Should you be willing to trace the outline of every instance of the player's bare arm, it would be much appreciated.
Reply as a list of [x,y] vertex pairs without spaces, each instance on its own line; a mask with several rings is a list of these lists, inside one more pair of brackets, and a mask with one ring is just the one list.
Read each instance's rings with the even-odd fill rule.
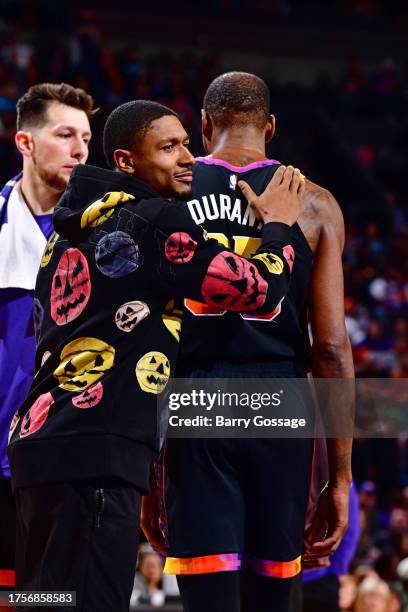
[[[329,378],[350,379],[354,378],[354,371],[351,347],[344,321],[344,288],[342,264],[341,258],[344,245],[344,225],[342,213],[335,199],[330,192],[307,180],[304,211],[298,221],[315,255],[315,259],[310,290],[310,320],[313,338],[312,353],[312,373],[315,378]],[[351,480],[351,458],[352,438],[328,438],[327,442],[329,461],[329,488],[321,498],[313,524],[307,538],[310,548],[305,557],[305,564],[312,560],[332,553],[338,546],[347,528],[348,514],[349,491]],[[322,541],[318,541],[321,537],[323,522],[327,527],[327,537]],[[328,397],[329,402],[335,402],[338,411],[338,397]],[[327,411],[331,412],[330,404]]]

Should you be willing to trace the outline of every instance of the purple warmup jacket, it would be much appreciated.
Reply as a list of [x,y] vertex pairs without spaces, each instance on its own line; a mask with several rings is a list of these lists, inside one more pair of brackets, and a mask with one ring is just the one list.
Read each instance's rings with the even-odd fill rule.
[[[33,291],[25,289],[12,287],[10,288],[0,289],[0,479],[10,478],[9,462],[7,456],[7,447],[9,428],[14,414],[25,398],[32,382],[34,366],[35,349],[36,345],[33,320]],[[52,232],[52,214],[34,216],[47,241]]]

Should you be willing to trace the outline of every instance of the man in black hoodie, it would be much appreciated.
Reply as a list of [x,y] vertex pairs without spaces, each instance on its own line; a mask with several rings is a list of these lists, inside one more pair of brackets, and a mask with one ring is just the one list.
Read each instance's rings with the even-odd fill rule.
[[188,137],[174,112],[152,101],[133,101],[119,107],[109,116],[104,133],[104,151],[113,171],[82,165],[74,170],[68,189],[56,208],[53,221],[56,232],[48,243],[37,280],[36,293],[38,336],[34,382],[12,425],[9,454],[18,515],[17,556],[17,589],[76,591],[78,609],[96,612],[128,610],[137,550],[140,496],[148,490],[149,463],[157,451],[157,397],[164,389],[173,371],[178,348],[180,322],[173,310],[173,299],[187,297],[231,310],[261,314],[273,310],[289,289],[291,267],[285,256],[290,242],[290,229],[300,211],[304,187],[299,170],[281,167],[261,196],[255,197],[243,181],[239,185],[264,223],[262,244],[250,260],[238,256],[207,237],[177,200],[190,196],[193,158],[188,149]]

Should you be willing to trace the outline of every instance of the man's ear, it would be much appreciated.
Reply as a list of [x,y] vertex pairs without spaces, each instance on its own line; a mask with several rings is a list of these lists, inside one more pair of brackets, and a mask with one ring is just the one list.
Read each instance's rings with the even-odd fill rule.
[[211,118],[209,114],[203,109],[201,111],[201,129],[203,137],[209,142],[211,142],[213,131],[213,123]]
[[265,132],[265,143],[268,143],[273,137],[275,133],[275,115],[271,114],[268,119]]
[[118,170],[122,172],[130,174],[134,174],[135,170],[135,162],[132,155],[130,151],[121,149],[116,149],[113,155],[115,164]]
[[15,143],[16,147],[21,154],[25,157],[31,157],[33,152],[34,146],[32,135],[33,133],[20,130],[15,134]]

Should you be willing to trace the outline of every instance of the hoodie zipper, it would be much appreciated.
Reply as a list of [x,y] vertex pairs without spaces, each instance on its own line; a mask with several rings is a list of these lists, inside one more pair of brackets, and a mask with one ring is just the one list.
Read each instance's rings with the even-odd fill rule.
[[96,507],[95,526],[96,528],[100,528],[102,523],[102,518],[105,502],[104,488],[99,488],[95,490]]

